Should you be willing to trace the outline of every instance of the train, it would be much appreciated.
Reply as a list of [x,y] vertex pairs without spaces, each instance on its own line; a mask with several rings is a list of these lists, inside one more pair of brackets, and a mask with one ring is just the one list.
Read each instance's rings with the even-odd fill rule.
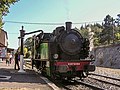
[[78,77],[81,79],[87,77],[89,73],[95,71],[95,66],[90,63],[93,61],[93,60],[89,58],[89,43],[90,45],[89,39],[85,38],[81,35],[79,31],[76,30],[71,28],[72,26],[72,22],[67,22],[66,21],[65,26],[61,26],[57,27],[56,28],[52,33],[46,33],[42,32],[37,35],[34,35],[32,39],[33,39],[32,52],[32,67],[36,66],[36,69],[40,71],[42,75],[44,75],[54,79],[65,79],[69,80],[73,78]]

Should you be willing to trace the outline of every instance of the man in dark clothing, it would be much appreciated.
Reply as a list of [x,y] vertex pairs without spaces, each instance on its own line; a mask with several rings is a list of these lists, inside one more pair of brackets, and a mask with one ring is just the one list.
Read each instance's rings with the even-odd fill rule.
[[18,68],[18,71],[20,69],[19,66],[19,62],[18,57],[19,59],[19,55],[18,50],[15,54],[15,65],[14,69],[16,70],[16,64]]

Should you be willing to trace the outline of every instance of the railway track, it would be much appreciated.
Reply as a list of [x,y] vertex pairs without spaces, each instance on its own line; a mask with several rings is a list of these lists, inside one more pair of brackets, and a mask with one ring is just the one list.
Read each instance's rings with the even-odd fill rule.
[[[61,85],[65,90],[105,90],[105,89],[103,89],[101,87],[98,87],[96,85],[93,85],[89,83],[85,83],[84,81],[81,81],[81,80],[73,80],[73,82],[68,82],[68,83],[66,82],[66,83],[63,83]],[[67,84],[66,83],[67,83]]]
[[[120,78],[117,78],[103,75],[99,74],[95,74],[93,73],[88,76],[89,81],[91,81],[93,82],[91,83],[96,82],[96,85],[100,86],[106,89],[106,90],[120,90]],[[111,88],[112,88],[113,89],[111,89]]]
[[101,79],[99,79],[92,77],[87,77],[95,80],[96,80],[103,83],[110,84],[115,86],[120,87],[120,85],[119,84],[115,84]]
[[82,81],[76,81],[81,85],[83,85],[88,87],[94,90],[105,90],[100,87],[98,87],[94,85],[87,83],[86,83]]
[[120,78],[110,77],[112,76],[107,76],[100,74],[91,73],[88,75],[98,76],[111,79],[115,80],[120,81]]
[[[66,82],[69,83],[69,85],[65,84],[67,83],[65,82],[66,83],[60,84],[60,88],[61,87],[67,90],[74,90],[69,87],[70,86],[75,85],[73,86],[80,85],[86,88],[86,87],[90,88],[94,90],[105,90],[100,88],[101,87],[97,87],[94,85],[90,85],[92,84],[86,83],[85,82],[78,80],[80,81],[74,80],[72,81],[74,82]],[[25,67],[30,68],[31,68],[31,62],[27,61],[26,60]],[[53,82],[57,84],[59,83],[60,83],[62,82],[58,82],[56,83],[54,80]],[[58,86],[59,86],[59,85],[58,84]]]
[[[62,87],[62,90],[74,90],[73,87],[76,88],[78,89],[76,90],[82,90],[80,89],[88,90],[116,90],[120,89],[120,84],[119,85],[120,82],[120,79],[118,78],[116,78],[108,76],[98,74],[90,73],[91,74],[87,77],[89,78],[84,79],[83,81],[79,80],[72,80],[71,83],[68,84],[60,82],[55,83],[57,82],[53,82],[59,87],[59,86]],[[26,62],[25,65],[26,67],[31,68],[31,62]],[[110,89],[111,87],[111,86],[117,88],[115,89]],[[101,78],[105,78],[106,79],[101,79]],[[111,82],[113,81],[117,83],[114,83],[113,82]],[[107,80],[110,79],[111,81]],[[119,83],[118,83],[116,82],[119,82]],[[99,84],[100,83],[102,84]]]
[[[72,85],[77,88],[79,85],[83,85],[81,87],[85,86],[85,89],[86,90],[90,90],[88,89],[92,90],[90,89],[95,90],[120,90],[120,79],[118,78],[116,78],[108,76],[97,74],[92,74],[88,76],[89,77],[83,80],[84,81],[79,80],[75,80],[73,85],[73,83],[70,85]],[[72,89],[69,88],[72,87],[69,85],[63,86],[66,88],[66,87],[70,89],[66,89],[67,90],[74,90]],[[106,79],[103,79],[97,77],[99,77],[106,78]],[[111,81],[107,80],[108,79],[111,79]],[[93,76],[97,76],[96,78]],[[89,88],[86,89],[87,86]],[[81,89],[80,87],[79,89]]]
[[[91,74],[91,76],[89,75],[89,78],[120,87],[120,78],[110,77],[110,76],[101,75],[101,74],[95,74],[93,73]],[[113,81],[113,82],[110,82]],[[101,78],[102,78],[102,79]],[[104,79],[104,80],[103,80]],[[110,80],[111,80],[111,81]],[[114,83],[115,82],[115,83]],[[116,84],[115,84],[116,83]]]

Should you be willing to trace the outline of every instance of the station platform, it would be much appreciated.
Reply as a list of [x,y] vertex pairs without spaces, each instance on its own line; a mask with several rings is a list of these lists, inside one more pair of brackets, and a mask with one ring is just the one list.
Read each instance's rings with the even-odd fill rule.
[[25,73],[21,73],[17,71],[19,70],[14,70],[14,63],[13,61],[10,65],[6,65],[6,61],[0,61],[0,90],[53,90],[53,88],[52,88],[48,85],[49,84],[45,82],[41,77],[42,76],[38,74],[37,75],[35,71],[31,69],[25,68]]

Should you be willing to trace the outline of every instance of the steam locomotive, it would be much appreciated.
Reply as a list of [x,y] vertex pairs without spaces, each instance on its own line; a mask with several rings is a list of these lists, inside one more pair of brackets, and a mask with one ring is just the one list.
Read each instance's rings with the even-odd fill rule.
[[90,71],[95,71],[95,66],[90,64],[93,61],[90,59],[86,59],[89,55],[89,41],[88,39],[83,37],[77,30],[73,29],[71,29],[72,23],[73,22],[66,22],[66,27],[62,26],[61,27],[57,27],[52,33],[45,33],[43,32],[37,35],[34,35],[33,38],[32,56],[32,66],[34,66],[39,70],[40,70],[42,74],[50,77],[56,79],[71,79],[75,77],[79,77],[80,79],[86,77]]

